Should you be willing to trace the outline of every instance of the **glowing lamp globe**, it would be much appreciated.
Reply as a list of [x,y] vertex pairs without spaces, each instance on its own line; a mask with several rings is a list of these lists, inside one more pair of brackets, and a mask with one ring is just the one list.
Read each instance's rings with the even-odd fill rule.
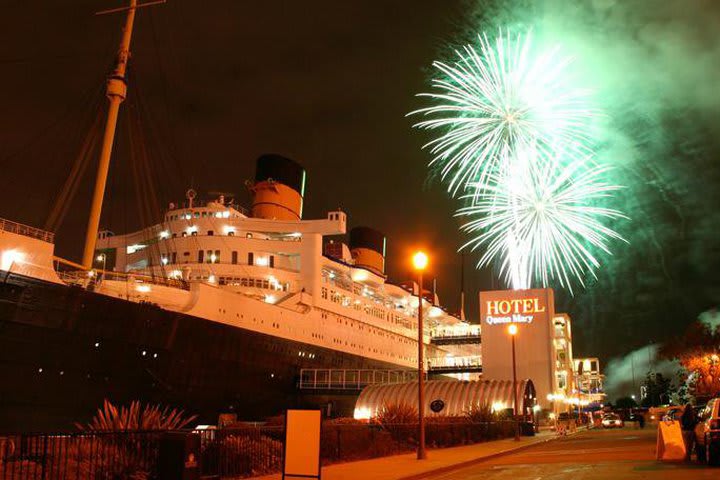
[[518,330],[518,329],[517,325],[513,323],[508,326],[508,333],[513,336],[517,334]]
[[414,268],[419,271],[424,271],[428,264],[428,257],[423,251],[418,251],[413,255],[412,259]]

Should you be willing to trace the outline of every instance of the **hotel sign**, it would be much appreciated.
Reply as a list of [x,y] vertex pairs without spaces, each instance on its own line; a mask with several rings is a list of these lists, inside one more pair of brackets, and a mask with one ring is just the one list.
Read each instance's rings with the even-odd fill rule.
[[[507,290],[509,291],[481,292],[481,318],[484,323],[491,325],[514,323],[532,323],[540,316],[545,317],[547,314],[546,295],[541,295],[542,291],[534,290],[525,290],[515,291]],[[484,293],[493,294],[495,295],[485,295]]]

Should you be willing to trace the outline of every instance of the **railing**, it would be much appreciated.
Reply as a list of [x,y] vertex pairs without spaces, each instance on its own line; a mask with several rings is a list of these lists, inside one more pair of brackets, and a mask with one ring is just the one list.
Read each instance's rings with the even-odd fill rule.
[[26,225],[14,222],[0,218],[0,231],[4,231],[38,239],[50,243],[54,243],[54,233]]
[[280,471],[282,464],[284,433],[284,426],[243,426],[227,428],[220,430],[203,430],[197,432],[201,439],[200,445],[201,473],[204,478],[233,478],[263,475]]
[[475,333],[451,334],[446,333],[438,335],[433,335],[431,338],[431,343],[438,345],[447,345],[470,344],[481,344],[481,336],[479,331]]
[[[183,466],[193,452],[202,478],[233,479],[277,473],[282,469],[284,426],[255,426],[243,424],[222,429],[178,432],[79,432],[67,434],[29,434],[0,436],[0,480],[100,480],[178,478],[167,472],[177,468],[177,461]],[[360,423],[347,419],[323,422],[320,450],[322,464],[392,455],[416,448],[417,423]],[[510,437],[516,427],[514,422],[497,418],[489,421],[473,421],[468,417],[439,417],[428,419],[426,426],[427,445],[433,447],[448,447]],[[199,441],[186,442],[182,436],[199,436]]]
[[318,390],[361,390],[368,385],[381,384],[403,383],[417,380],[417,372],[410,370],[382,370],[360,369],[301,369],[299,385],[299,389]]
[[103,281],[107,280],[133,283],[137,285],[149,284],[154,285],[166,286],[185,290],[189,290],[189,283],[180,279],[169,279],[165,278],[130,274],[102,270],[76,271],[57,271],[58,276],[67,283],[80,286],[84,288],[97,288]]
[[479,356],[468,356],[466,357],[457,357],[434,359],[428,359],[428,370],[433,373],[452,373],[475,372],[482,372],[482,358]]
[[0,436],[0,480],[39,480],[82,479],[153,478],[156,469],[161,432],[80,432],[68,434],[29,434]]

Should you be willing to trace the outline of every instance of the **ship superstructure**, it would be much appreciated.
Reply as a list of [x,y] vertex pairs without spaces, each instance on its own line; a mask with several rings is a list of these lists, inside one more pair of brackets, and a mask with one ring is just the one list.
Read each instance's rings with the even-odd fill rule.
[[[330,395],[303,397],[298,389],[302,369],[331,369],[363,371],[410,371],[417,368],[417,289],[388,282],[384,274],[386,237],[374,229],[361,227],[350,230],[348,245],[336,238],[346,232],[346,213],[332,210],[323,220],[301,219],[302,188],[282,172],[289,169],[306,174],[295,162],[275,155],[259,158],[252,207],[247,211],[221,197],[200,205],[191,193],[186,206],[169,208],[159,224],[125,235],[99,234],[93,270],[68,269],[68,263],[54,256],[53,234],[10,222],[0,222],[0,352],[0,370],[7,372],[0,384],[0,430],[15,429],[61,428],[85,417],[106,397],[121,402],[136,399],[180,406],[213,423],[220,412],[235,411],[243,418],[258,419],[292,406],[344,401]],[[479,360],[479,344],[432,344],[432,336],[464,335],[476,328],[443,310],[427,292],[423,299],[426,366],[451,366]]]
[[[417,365],[417,293],[388,282],[384,274],[385,238],[381,233],[364,226],[350,231],[350,244],[332,242],[324,251],[323,237],[345,234],[347,218],[343,211],[330,211],[325,219],[303,221],[301,209],[305,172],[297,163],[277,155],[266,155],[258,159],[252,207],[248,212],[220,197],[198,206],[192,191],[188,197],[188,203],[180,209],[172,205],[159,224],[125,235],[101,232],[94,261],[100,272],[77,280],[99,293],[132,301],[156,304],[163,308],[314,345],[364,356],[409,368]],[[447,353],[429,344],[433,329],[446,330],[461,323],[457,317],[425,300],[428,357],[437,362]]]

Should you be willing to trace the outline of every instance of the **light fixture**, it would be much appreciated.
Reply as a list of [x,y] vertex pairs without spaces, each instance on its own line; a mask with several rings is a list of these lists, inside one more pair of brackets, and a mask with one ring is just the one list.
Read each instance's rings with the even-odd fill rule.
[[418,251],[412,256],[413,267],[417,270],[421,271],[425,270],[429,262],[428,256],[422,251]]

